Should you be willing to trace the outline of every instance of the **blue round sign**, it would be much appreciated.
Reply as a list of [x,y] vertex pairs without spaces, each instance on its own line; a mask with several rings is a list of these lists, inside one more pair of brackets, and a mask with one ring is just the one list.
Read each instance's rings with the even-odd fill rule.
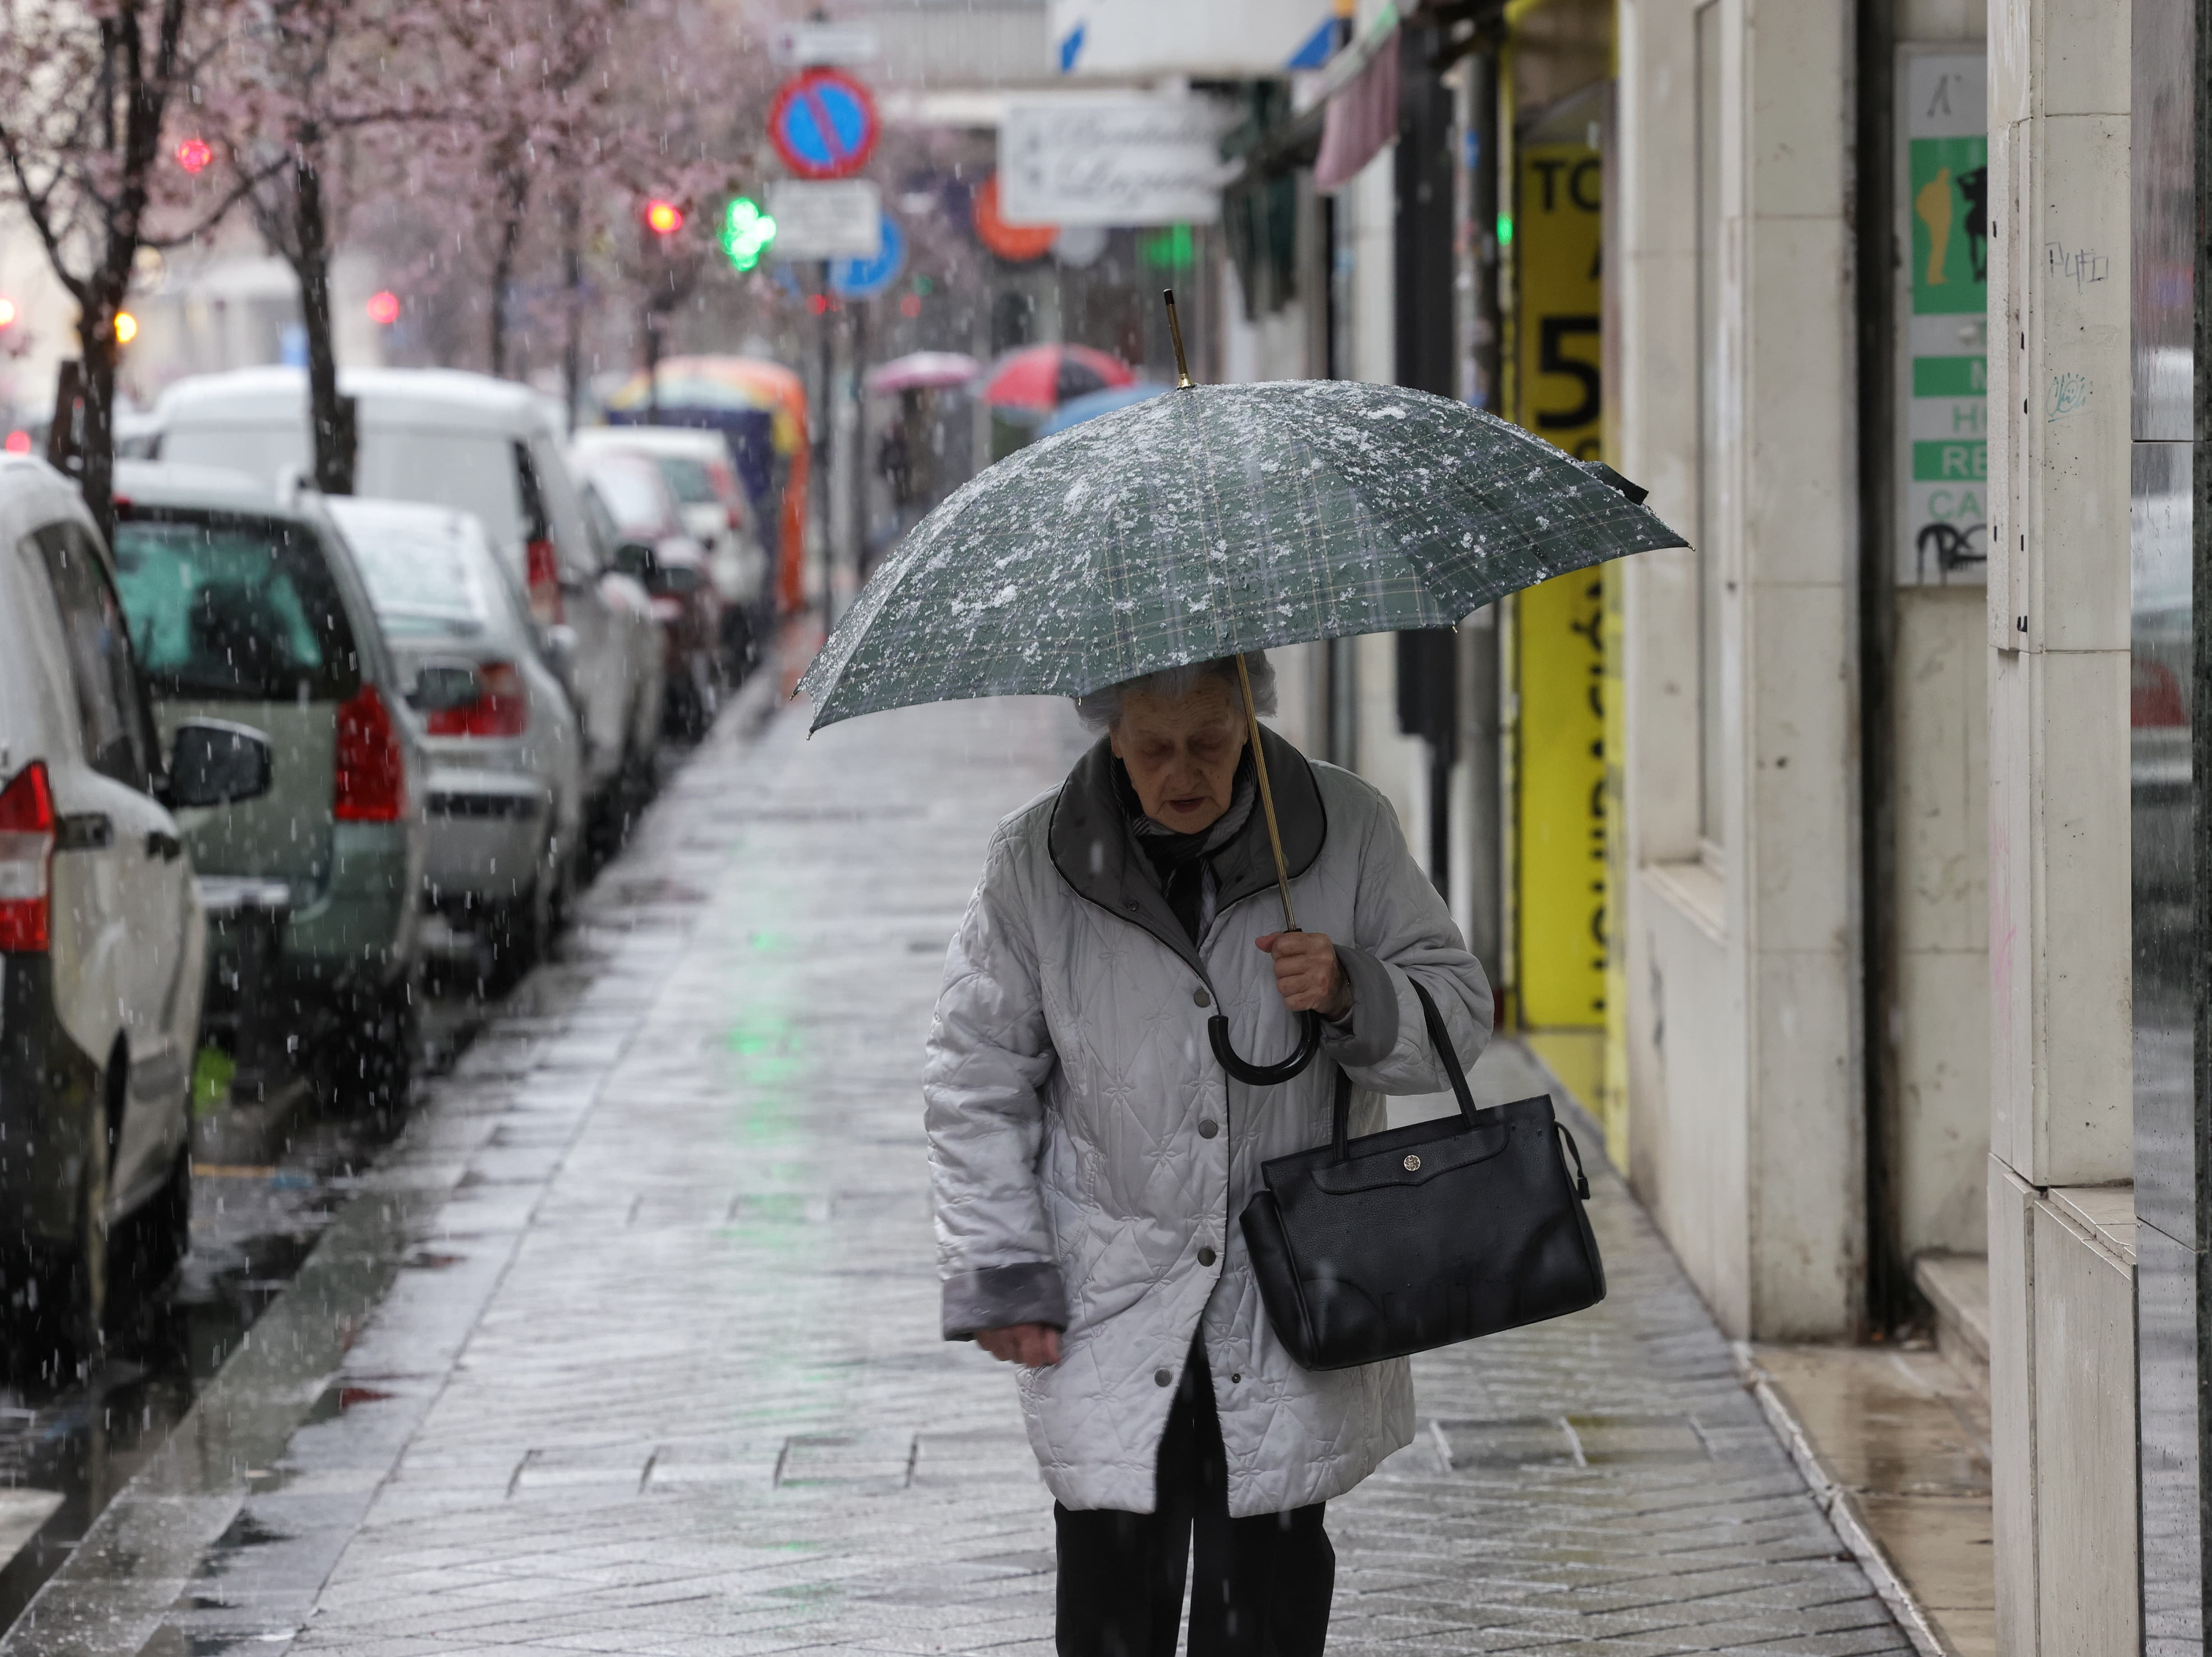
[[866,299],[879,295],[897,280],[904,267],[906,251],[903,235],[889,212],[882,214],[879,253],[873,259],[850,259],[831,262],[829,282],[833,291],[844,299]]
[[771,106],[768,124],[769,139],[786,165],[802,179],[823,180],[851,176],[865,164],[878,137],[878,118],[872,98],[864,84],[834,70],[816,69],[795,77],[780,88]]

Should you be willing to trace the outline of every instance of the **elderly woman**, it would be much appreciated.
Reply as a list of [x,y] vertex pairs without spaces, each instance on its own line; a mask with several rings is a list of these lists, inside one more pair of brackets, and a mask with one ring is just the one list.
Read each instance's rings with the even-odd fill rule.
[[[1310,762],[1272,731],[1261,736],[1300,931],[1285,932],[1234,658],[1152,674],[1079,699],[1085,724],[1104,734],[1060,786],[1005,819],[951,953],[928,1046],[926,1085],[946,1339],[970,1339],[1017,1366],[1029,1434],[1056,1504],[1059,1652],[1172,1657],[1194,1540],[1189,1652],[1298,1654],[1322,1651],[1334,1580],[1322,1508],[1413,1436],[1413,1398],[1405,1360],[1323,1374],[1300,1368],[1269,1328],[1237,1222],[1267,1161],[1326,1141],[1338,1070],[1352,1079],[1354,1133],[1384,1126],[1381,1096],[1445,1087],[1410,981],[1430,990],[1465,1063],[1487,1042],[1493,1013],[1489,987],[1379,793],[1348,771]],[[1287,1085],[1252,1088],[1227,1076],[1210,1051],[1206,1023],[1218,1007],[1246,1058],[1273,1063],[1294,1049],[1306,1009],[1325,1017],[1322,1058]],[[1257,652],[1245,659],[1259,712],[1273,712],[1273,671]]]

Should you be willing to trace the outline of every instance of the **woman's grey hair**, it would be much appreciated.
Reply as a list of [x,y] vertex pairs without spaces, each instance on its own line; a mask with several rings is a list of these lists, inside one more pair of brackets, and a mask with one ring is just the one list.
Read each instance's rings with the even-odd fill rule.
[[[1168,699],[1178,698],[1210,678],[1222,679],[1228,685],[1240,712],[1243,711],[1235,656],[1164,669],[1105,686],[1073,698],[1076,711],[1084,726],[1094,734],[1103,734],[1118,722],[1124,696],[1134,691]],[[1243,655],[1256,710],[1261,716],[1273,716],[1277,712],[1276,674],[1264,651],[1251,651]]]

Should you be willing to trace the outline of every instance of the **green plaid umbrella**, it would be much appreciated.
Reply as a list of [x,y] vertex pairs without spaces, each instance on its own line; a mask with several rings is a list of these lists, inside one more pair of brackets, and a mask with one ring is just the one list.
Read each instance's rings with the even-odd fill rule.
[[916,526],[864,588],[799,685],[814,704],[813,728],[896,706],[989,695],[1079,694],[1148,673],[1261,649],[1358,634],[1448,626],[1490,601],[1553,576],[1642,550],[1686,545],[1620,478],[1486,413],[1416,389],[1358,382],[1298,381],[1181,388],[1029,445],[979,475]]

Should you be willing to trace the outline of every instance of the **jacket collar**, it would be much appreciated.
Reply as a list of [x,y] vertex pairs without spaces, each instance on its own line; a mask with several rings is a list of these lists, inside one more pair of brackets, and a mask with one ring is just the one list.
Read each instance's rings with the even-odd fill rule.
[[[1115,786],[1115,761],[1108,740],[1101,739],[1076,765],[1060,790],[1049,825],[1047,843],[1054,868],[1079,895],[1144,929],[1206,977],[1204,964],[1173,913],[1132,832]],[[1316,781],[1307,759],[1289,742],[1263,726],[1261,736],[1289,873],[1294,880],[1312,866],[1326,841],[1327,822]],[[1219,911],[1275,884],[1275,871],[1262,809],[1255,809],[1238,836],[1212,856]]]

